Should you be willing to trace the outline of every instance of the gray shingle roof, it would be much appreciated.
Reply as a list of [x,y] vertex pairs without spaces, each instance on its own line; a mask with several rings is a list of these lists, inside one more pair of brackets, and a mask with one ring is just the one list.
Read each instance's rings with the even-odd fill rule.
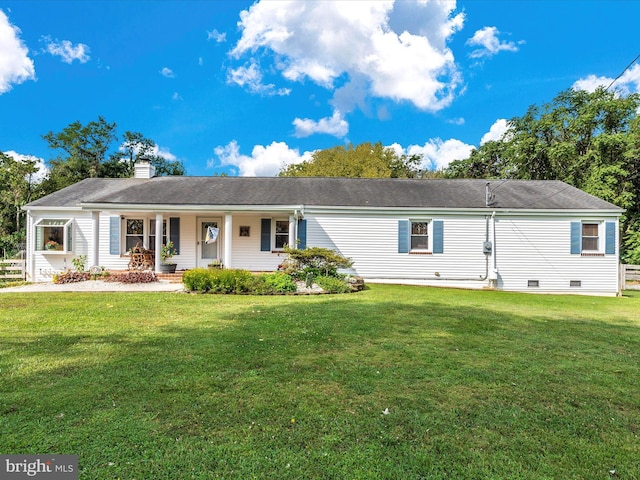
[[30,203],[26,207],[70,207],[85,204],[141,205],[208,206],[248,206],[289,205],[362,207],[453,208],[472,209],[485,208],[485,187],[488,181],[494,196],[491,208],[508,209],[573,210],[613,210],[622,212],[622,209],[560,181],[449,179],[379,179],[319,177],[199,177],[176,176],[147,179],[88,179]]

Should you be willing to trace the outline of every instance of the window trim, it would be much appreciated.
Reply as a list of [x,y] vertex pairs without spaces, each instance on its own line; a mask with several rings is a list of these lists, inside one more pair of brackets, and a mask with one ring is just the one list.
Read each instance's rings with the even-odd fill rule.
[[[155,244],[150,244],[150,239],[155,237],[155,230],[151,231],[151,223],[156,220],[155,216],[125,216],[121,218],[120,238],[119,241],[119,255],[121,256],[129,254],[130,248],[127,248],[127,220],[138,220],[142,221],[143,230],[142,239],[143,248],[150,250],[155,250]],[[163,217],[163,230],[166,232],[163,235],[163,241],[166,237],[166,241],[173,241],[176,246],[176,242],[173,238],[174,235],[179,235],[180,229],[179,224],[175,224],[177,232],[172,232],[171,224],[173,219],[180,219],[180,217]],[[178,251],[178,246],[174,248]]]
[[[34,229],[34,236],[35,246],[34,250],[39,253],[57,255],[73,253],[74,251],[75,223],[73,218],[41,218],[33,225]],[[45,246],[44,232],[40,235],[38,235],[38,230],[46,228],[62,228],[62,249],[47,249]],[[65,222],[60,225],[46,225],[47,222]],[[40,236],[42,240],[42,245],[39,245],[38,239]]]
[[[433,252],[433,219],[409,219],[409,233],[408,231],[409,239],[409,254],[429,254]],[[417,237],[427,237],[427,248],[413,248],[413,239],[414,235],[413,230],[413,225],[419,223],[427,223],[427,231],[425,235],[414,234]]]
[[[580,253],[585,254],[604,253],[602,238],[603,237],[602,233],[604,222],[600,221],[593,221],[585,220],[581,222],[580,239]],[[584,234],[584,229],[586,225],[595,225],[597,229],[597,236],[587,235]],[[597,243],[597,249],[588,249],[584,248],[585,239],[595,239]]]
[[142,247],[146,249],[148,244],[147,227],[147,217],[139,217],[124,217],[124,227],[122,232],[121,241],[121,253],[128,254],[132,247],[128,247],[127,244],[128,237],[138,237],[141,235],[132,235],[128,234],[128,221],[142,221]]
[[284,245],[289,245],[290,224],[289,219],[281,218],[272,218],[271,241],[271,245],[273,245],[272,252],[281,252],[284,250],[284,246],[282,247],[277,247],[277,243],[276,241],[277,237],[285,235],[284,233],[278,233],[277,228],[278,222],[284,222],[286,225],[286,241]]

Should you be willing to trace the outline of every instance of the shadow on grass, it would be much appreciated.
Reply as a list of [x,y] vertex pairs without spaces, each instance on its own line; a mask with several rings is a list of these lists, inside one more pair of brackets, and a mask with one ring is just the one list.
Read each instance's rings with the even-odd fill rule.
[[397,288],[381,300],[377,289],[359,295],[335,297],[283,298],[138,295],[135,302],[115,296],[91,295],[91,306],[84,296],[48,297],[60,306],[61,318],[35,331],[36,321],[20,323],[2,335],[0,406],[0,451],[7,453],[77,453],[85,478],[176,478],[177,472],[189,472],[179,478],[426,478],[584,478],[603,477],[613,468],[626,479],[639,470],[637,441],[640,335],[633,323],[593,321],[565,311],[536,311],[534,316],[504,312],[490,306],[450,305],[445,293],[420,297],[424,290]]

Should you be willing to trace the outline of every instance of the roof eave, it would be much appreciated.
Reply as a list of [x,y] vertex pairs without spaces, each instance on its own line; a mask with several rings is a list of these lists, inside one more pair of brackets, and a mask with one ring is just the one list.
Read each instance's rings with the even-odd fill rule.
[[138,212],[142,211],[175,212],[190,212],[209,211],[213,210],[218,211],[240,212],[263,211],[291,211],[300,210],[304,206],[299,204],[285,205],[187,205],[165,204],[137,204],[115,203],[91,203],[88,202],[79,204],[82,210],[112,210]]

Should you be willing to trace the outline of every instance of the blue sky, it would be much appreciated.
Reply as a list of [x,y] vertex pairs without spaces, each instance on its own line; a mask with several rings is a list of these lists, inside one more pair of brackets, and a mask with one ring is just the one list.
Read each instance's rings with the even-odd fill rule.
[[[640,2],[630,0],[572,1],[509,1],[505,0],[443,1],[224,1],[75,1],[25,0],[0,2],[0,150],[17,158],[34,157],[45,163],[56,155],[40,137],[50,131],[58,132],[74,121],[86,123],[101,116],[118,125],[119,132],[137,131],[154,140],[160,154],[183,161],[189,176],[218,174],[272,176],[285,165],[307,159],[312,151],[340,145],[380,142],[403,153],[422,153],[426,168],[444,167],[455,158],[466,158],[472,148],[503,133],[508,119],[525,114],[529,105],[550,102],[558,92],[572,87],[591,90],[599,84],[609,85],[640,53],[637,35]],[[635,62],[613,86],[623,93],[640,91],[640,66]]]

